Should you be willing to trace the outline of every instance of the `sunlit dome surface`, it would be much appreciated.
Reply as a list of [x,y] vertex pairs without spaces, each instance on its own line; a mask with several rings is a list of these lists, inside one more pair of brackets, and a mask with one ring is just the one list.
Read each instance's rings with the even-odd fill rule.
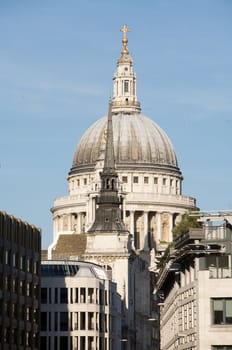
[[[165,132],[153,121],[147,117],[139,113],[131,114],[120,113],[113,115],[113,129],[114,147],[115,159],[117,167],[136,167],[137,168],[146,166],[153,167],[170,167],[179,170],[175,152],[171,142]],[[87,130],[81,139],[74,154],[73,162],[70,174],[89,168],[94,168],[96,162],[100,157],[102,150],[104,151],[106,126],[107,122],[107,117],[102,117]]]

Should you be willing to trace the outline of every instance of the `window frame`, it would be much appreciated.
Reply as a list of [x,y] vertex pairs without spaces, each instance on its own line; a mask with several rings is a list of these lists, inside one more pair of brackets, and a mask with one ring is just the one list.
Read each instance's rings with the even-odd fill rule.
[[135,184],[139,184],[139,177],[137,176],[133,176],[133,183]]
[[[211,321],[213,326],[220,326],[231,325],[232,327],[232,312],[230,317],[228,317],[228,310],[226,307],[226,302],[230,301],[231,305],[231,311],[232,309],[232,298],[230,297],[214,297],[216,298],[211,298],[211,311],[212,319]],[[221,301],[222,303],[222,310],[218,309],[220,310],[215,309],[215,303]],[[220,312],[221,310],[221,314],[218,313],[218,315],[215,314],[216,311]],[[220,318],[221,316],[221,320],[220,322]],[[228,322],[228,318],[230,319]]]

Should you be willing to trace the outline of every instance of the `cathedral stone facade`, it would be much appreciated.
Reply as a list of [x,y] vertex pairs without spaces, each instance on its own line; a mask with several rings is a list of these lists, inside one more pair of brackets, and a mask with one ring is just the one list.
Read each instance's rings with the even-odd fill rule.
[[136,76],[133,70],[133,62],[128,50],[127,27],[122,28],[123,35],[121,54],[117,62],[117,69],[113,79],[114,91],[107,116],[101,118],[87,130],[81,139],[75,152],[71,169],[68,175],[68,195],[55,200],[52,210],[54,223],[53,242],[48,250],[48,259],[81,259],[103,265],[115,283],[122,300],[122,340],[126,342],[126,349],[150,349],[152,340],[150,318],[152,310],[151,306],[152,284],[150,271],[154,263],[154,257],[162,251],[162,245],[172,241],[172,228],[185,212],[196,209],[195,199],[182,195],[181,183],[183,179],[172,144],[165,132],[152,120],[141,114],[141,109],[136,92]]
[[[195,210],[196,202],[194,198],[182,195],[182,176],[172,144],[165,132],[152,120],[142,114],[136,93],[136,76],[133,70],[133,62],[128,50],[126,32],[127,28],[123,28],[124,34],[121,54],[117,62],[117,69],[113,79],[112,118],[114,134],[114,151],[116,167],[119,179],[119,191],[123,201],[122,205],[123,219],[132,236],[134,249],[139,251],[143,250],[148,251],[153,248],[158,249],[160,242],[172,242],[172,229],[175,224],[186,211]],[[56,199],[52,209],[54,225],[53,242],[55,244],[60,234],[78,234],[87,232],[95,220],[96,202],[100,187],[100,173],[103,169],[106,138],[107,117],[105,116],[95,122],[83,135],[75,151],[72,165],[68,177],[68,195]]]

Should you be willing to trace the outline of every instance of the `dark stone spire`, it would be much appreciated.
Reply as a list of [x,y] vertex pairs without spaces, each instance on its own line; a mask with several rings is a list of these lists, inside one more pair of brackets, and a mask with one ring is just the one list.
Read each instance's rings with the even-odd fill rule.
[[87,232],[93,233],[98,231],[103,232],[110,232],[114,231],[117,232],[121,231],[125,232],[127,230],[122,220],[121,215],[121,210],[120,208],[121,200],[118,195],[118,176],[115,167],[114,149],[113,138],[112,113],[112,105],[110,102],[109,106],[107,126],[107,134],[105,154],[104,167],[102,173],[100,173],[101,181],[101,186],[100,193],[97,199],[98,207],[96,211],[96,217],[94,222],[92,226]]
[[117,176],[115,168],[114,146],[113,141],[113,135],[112,116],[112,104],[110,101],[109,106],[108,112],[107,129],[106,146],[105,153],[104,166],[103,170],[103,174],[109,175],[107,174],[109,174]]

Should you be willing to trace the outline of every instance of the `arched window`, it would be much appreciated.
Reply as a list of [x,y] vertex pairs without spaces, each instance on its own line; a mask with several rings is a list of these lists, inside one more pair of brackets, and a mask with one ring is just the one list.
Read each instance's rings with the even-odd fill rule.
[[126,80],[124,82],[124,93],[128,93],[129,91],[129,82],[130,81]]

